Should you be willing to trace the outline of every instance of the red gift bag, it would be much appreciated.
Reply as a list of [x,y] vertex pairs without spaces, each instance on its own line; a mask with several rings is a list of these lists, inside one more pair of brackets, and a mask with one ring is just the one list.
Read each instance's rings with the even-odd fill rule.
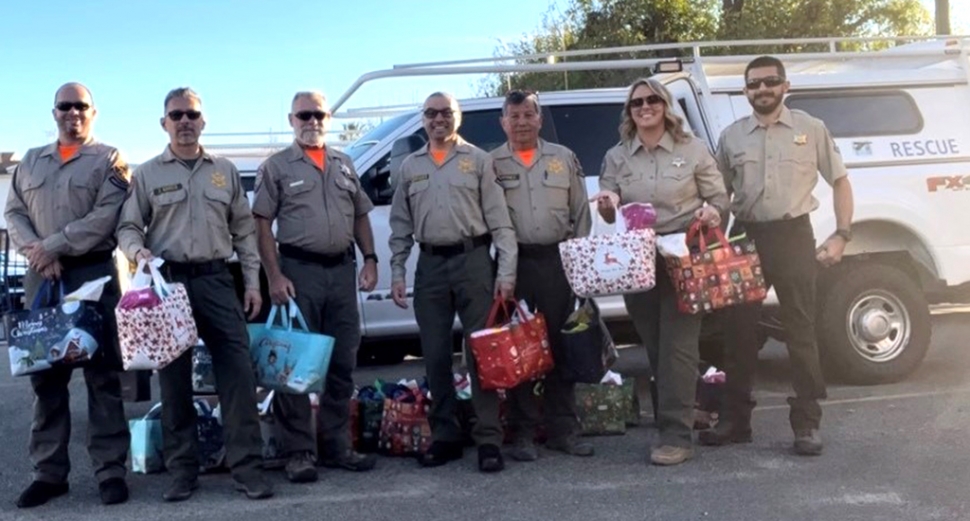
[[[496,299],[490,311],[485,329],[472,334],[469,343],[476,362],[481,387],[485,390],[510,389],[524,382],[536,379],[550,371],[554,364],[548,338],[547,326],[543,315],[538,312],[530,317],[520,305],[516,304],[518,320],[514,321],[508,311],[508,303],[500,299]],[[497,313],[501,305],[510,321],[502,325],[497,324]]]
[[737,304],[762,301],[766,298],[767,288],[754,242],[746,237],[729,242],[719,227],[711,229],[719,243],[717,248],[709,248],[700,222],[693,222],[687,232],[686,241],[689,246],[695,238],[699,244],[699,250],[683,257],[665,257],[668,272],[677,293],[679,311],[691,314],[707,312]]
[[429,401],[419,396],[415,402],[396,401],[390,398],[385,398],[379,438],[379,450],[386,455],[395,456],[405,456],[421,454],[427,451],[431,444],[432,435],[428,417]]

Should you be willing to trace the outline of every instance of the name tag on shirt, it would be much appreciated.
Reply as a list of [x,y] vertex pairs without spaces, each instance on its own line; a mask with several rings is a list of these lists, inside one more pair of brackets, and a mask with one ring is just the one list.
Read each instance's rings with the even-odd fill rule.
[[429,175],[427,174],[423,174],[421,175],[417,175],[411,178],[411,183],[414,183],[422,181],[429,179]]
[[300,181],[296,181],[289,183],[288,187],[294,187],[302,185],[305,183],[305,180],[298,180]]
[[520,174],[516,173],[514,174],[498,174],[496,178],[500,181],[516,181],[520,180]]
[[183,188],[183,184],[179,183],[178,184],[168,185],[162,187],[156,188],[153,192],[154,195],[159,195],[163,194],[177,191]]

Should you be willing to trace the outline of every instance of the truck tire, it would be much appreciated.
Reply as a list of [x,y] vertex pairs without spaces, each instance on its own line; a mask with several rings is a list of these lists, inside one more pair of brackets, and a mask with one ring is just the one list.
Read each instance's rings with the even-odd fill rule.
[[844,383],[869,385],[899,381],[915,370],[926,355],[931,338],[931,322],[928,304],[918,284],[902,270],[888,265],[870,263],[840,269],[826,293],[819,295],[817,321],[818,340],[823,364],[828,371]]

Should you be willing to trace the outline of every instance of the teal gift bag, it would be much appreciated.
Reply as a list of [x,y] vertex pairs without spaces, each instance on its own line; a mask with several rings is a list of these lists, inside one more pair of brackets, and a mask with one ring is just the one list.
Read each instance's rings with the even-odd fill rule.
[[143,418],[129,420],[131,465],[133,472],[146,474],[164,471],[163,445],[161,419],[161,403],[156,403]]
[[[312,392],[322,393],[325,379],[333,351],[335,339],[326,335],[310,332],[303,316],[292,298],[281,314],[282,327],[274,324],[280,306],[273,305],[265,324],[248,324],[252,359],[258,386],[287,393],[304,394]],[[302,330],[294,330],[293,324],[294,317]]]

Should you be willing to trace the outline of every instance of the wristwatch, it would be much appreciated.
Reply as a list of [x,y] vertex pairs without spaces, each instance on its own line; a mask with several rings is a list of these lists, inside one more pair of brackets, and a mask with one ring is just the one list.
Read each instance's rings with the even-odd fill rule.
[[843,238],[846,243],[850,242],[852,239],[852,235],[851,230],[847,229],[837,229],[834,234]]
[[369,253],[371,254],[367,254],[363,255],[363,259],[365,262],[369,260],[373,260],[375,264],[379,263],[377,255],[373,253]]

